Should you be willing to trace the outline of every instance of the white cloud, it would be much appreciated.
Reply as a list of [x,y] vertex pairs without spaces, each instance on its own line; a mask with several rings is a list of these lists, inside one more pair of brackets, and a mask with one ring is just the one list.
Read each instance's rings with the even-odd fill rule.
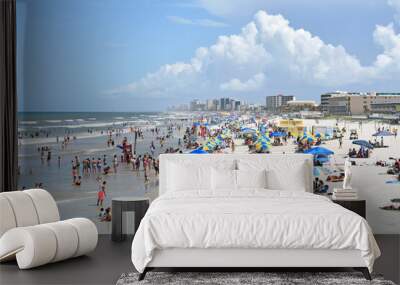
[[177,16],[168,16],[167,19],[172,22],[179,24],[188,25],[193,25],[207,27],[225,27],[229,26],[225,23],[209,19],[190,19]]
[[374,71],[376,74],[376,76],[383,77],[391,77],[395,73],[399,74],[400,68],[400,34],[396,34],[392,23],[387,26],[382,26],[378,25],[375,30],[373,35],[374,37],[374,41],[379,45],[383,47],[383,53],[378,55],[374,64]]
[[244,82],[243,82],[239,79],[235,78],[221,84],[220,87],[221,90],[226,91],[245,92],[252,91],[256,90],[260,88],[264,82],[266,76],[262,73],[257,73],[259,74],[256,74],[251,78]]
[[290,84],[294,82],[306,86],[315,86],[335,89],[351,84],[368,82],[381,79],[392,79],[394,74],[400,75],[400,35],[395,33],[393,25],[383,26],[377,26],[373,36],[376,43],[382,47],[383,51],[370,66],[362,66],[357,57],[348,53],[343,46],[336,46],[326,43],[316,36],[302,29],[294,29],[282,15],[269,15],[264,11],[260,11],[255,14],[253,21],[243,27],[240,33],[228,36],[220,36],[215,43],[209,47],[202,47],[197,50],[193,58],[188,62],[180,62],[162,66],[156,71],[145,76],[139,80],[111,91],[111,93],[129,93],[135,96],[168,98],[190,95],[198,97],[218,96],[218,92],[263,93],[266,88],[272,84]]

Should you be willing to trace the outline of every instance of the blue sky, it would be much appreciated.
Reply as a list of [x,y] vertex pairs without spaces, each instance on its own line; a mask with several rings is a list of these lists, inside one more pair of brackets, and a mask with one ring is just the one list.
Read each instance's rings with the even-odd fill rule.
[[386,91],[400,91],[400,63],[400,28],[399,24],[400,0],[313,1],[309,0],[284,1],[238,0],[225,1],[217,0],[169,1],[157,0],[113,0],[17,0],[18,58],[18,79],[19,107],[21,111],[153,111],[164,110],[169,105],[188,102],[194,98],[202,99],[225,96],[233,97],[256,103],[264,103],[266,95],[281,93],[293,94],[299,99],[314,99],[318,101],[320,93],[335,90]]

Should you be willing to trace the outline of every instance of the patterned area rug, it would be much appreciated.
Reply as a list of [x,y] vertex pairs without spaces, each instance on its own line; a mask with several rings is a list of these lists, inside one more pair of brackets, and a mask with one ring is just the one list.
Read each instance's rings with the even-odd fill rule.
[[197,284],[230,285],[234,284],[241,285],[245,284],[290,285],[304,284],[329,285],[359,285],[357,284],[395,285],[395,283],[383,279],[383,277],[378,275],[373,275],[373,281],[366,280],[360,272],[321,272],[317,273],[305,272],[281,272],[277,273],[271,272],[217,272],[213,273],[203,272],[148,272],[144,280],[138,282],[138,273],[134,273],[122,274],[116,285],[137,285],[155,284],[159,285],[168,284],[176,285],[193,284]]

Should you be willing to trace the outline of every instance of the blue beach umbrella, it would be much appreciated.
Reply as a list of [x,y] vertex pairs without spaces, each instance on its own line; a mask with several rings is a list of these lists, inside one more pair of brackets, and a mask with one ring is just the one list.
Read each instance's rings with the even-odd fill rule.
[[352,144],[358,145],[371,149],[375,148],[374,147],[372,144],[365,140],[355,140],[351,142],[354,143]]
[[263,141],[264,140],[268,142],[270,142],[271,141],[269,137],[265,135],[263,135],[260,137]]
[[197,148],[199,149],[196,149],[190,152],[190,154],[205,154],[209,153],[201,148]]
[[273,132],[269,134],[271,138],[272,137],[281,137],[285,135],[283,132],[280,132],[276,131],[278,132]]
[[245,134],[250,133],[254,133],[257,131],[255,129],[249,128],[243,128],[242,127],[241,132]]
[[329,162],[329,157],[327,155],[323,155],[319,154],[321,155],[316,155],[315,158],[315,160],[321,163],[322,164],[328,162]]
[[319,155],[333,155],[334,153],[334,152],[330,150],[323,147],[314,147],[310,149],[304,151],[304,153],[308,154]]
[[302,136],[301,141],[306,140],[309,142],[311,142],[315,141],[315,137],[310,134],[304,133],[303,138]]

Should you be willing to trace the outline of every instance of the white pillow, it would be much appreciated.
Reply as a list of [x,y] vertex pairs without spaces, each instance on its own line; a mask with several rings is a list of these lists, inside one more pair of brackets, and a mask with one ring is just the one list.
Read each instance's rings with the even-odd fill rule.
[[212,189],[215,191],[229,191],[236,190],[237,186],[236,175],[236,170],[229,169],[215,168],[213,166],[212,171]]
[[298,191],[307,192],[306,185],[308,186],[307,165],[304,161],[303,163],[295,163],[288,166],[291,169],[285,168],[276,168],[267,170],[267,188],[270,189],[275,190]]
[[261,169],[263,170],[237,170],[237,187],[238,189],[249,188],[267,188],[267,173],[265,169]]
[[180,163],[169,163],[167,173],[168,171],[167,186],[167,191],[176,191],[199,190],[204,189],[208,190],[211,189],[211,180],[210,167],[198,166],[189,165]]

